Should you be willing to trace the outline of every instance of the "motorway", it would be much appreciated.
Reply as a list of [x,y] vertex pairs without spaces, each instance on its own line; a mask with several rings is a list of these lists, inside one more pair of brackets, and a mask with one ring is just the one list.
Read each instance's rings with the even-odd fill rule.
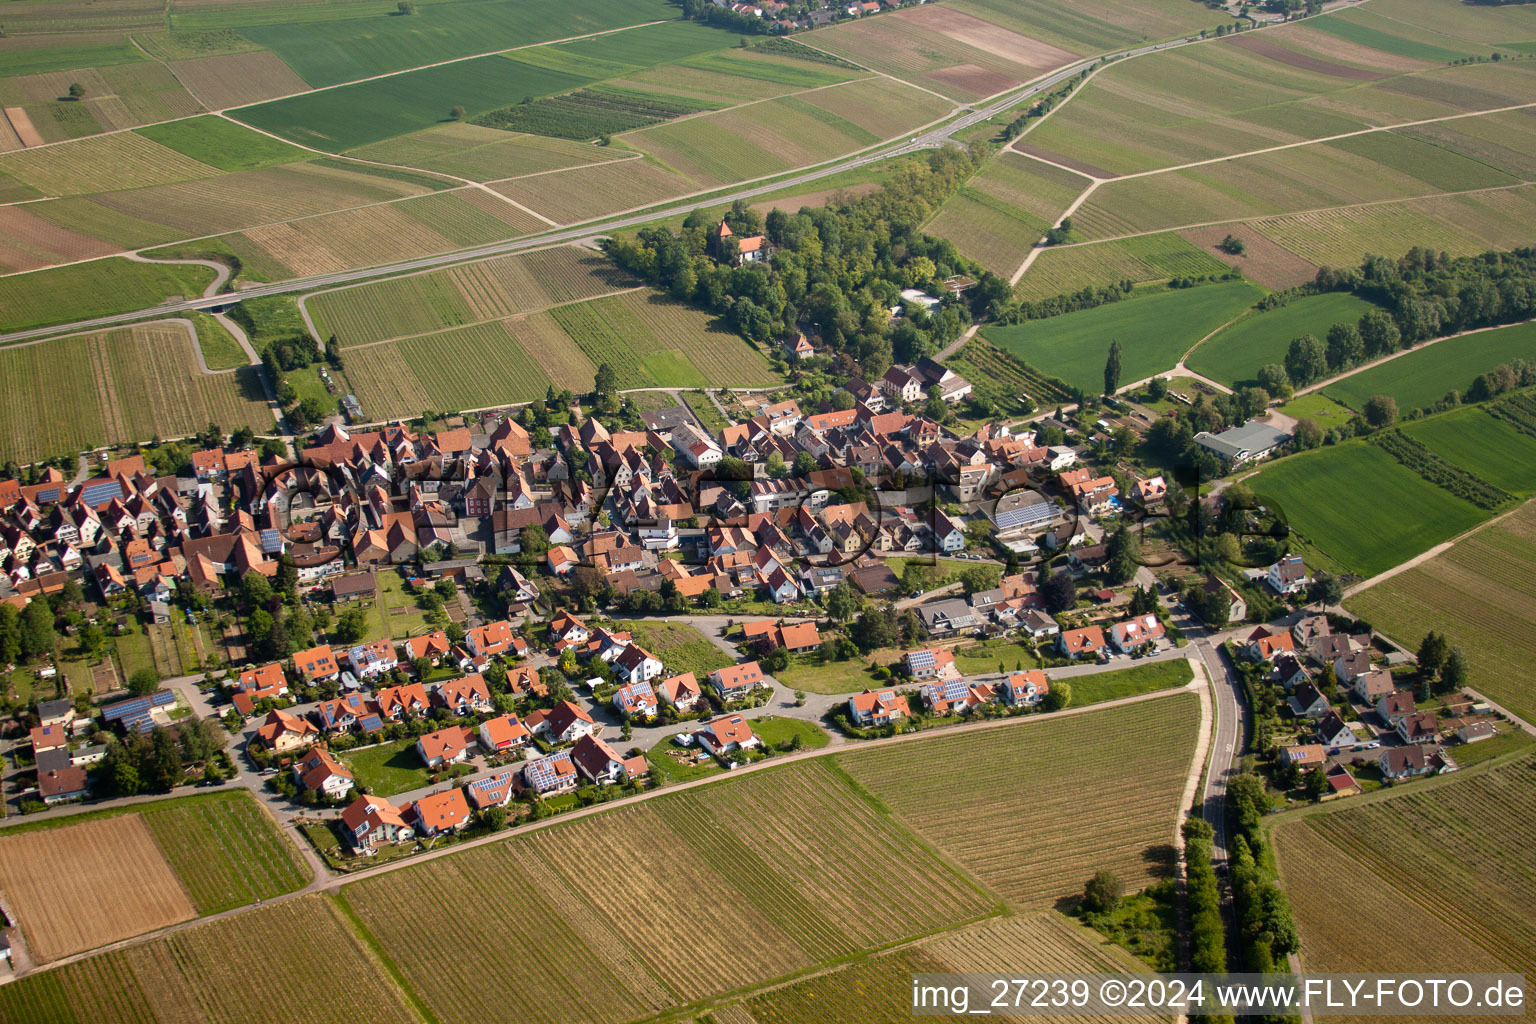
[[1202,41],[1199,35],[1076,61],[983,106],[976,107],[929,131],[899,139],[865,152],[787,177],[674,205],[663,203],[613,219],[603,219],[496,243],[388,265],[337,272],[247,288],[235,293],[171,302],[126,313],[0,335],[0,345],[114,326],[146,318],[170,316],[226,306],[241,299],[317,290],[474,261],[588,239],[613,231],[639,226],[660,218],[728,204],[738,199],[749,199],[816,181],[885,160],[945,145],[959,131],[991,118],[1065,82],[1101,60],[1117,60]]

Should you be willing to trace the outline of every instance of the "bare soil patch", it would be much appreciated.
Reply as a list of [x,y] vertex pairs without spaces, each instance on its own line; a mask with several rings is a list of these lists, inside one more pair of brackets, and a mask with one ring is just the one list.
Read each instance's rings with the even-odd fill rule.
[[[1233,224],[1193,228],[1178,232],[1182,237],[1200,247],[1218,259],[1232,266],[1254,281],[1271,289],[1282,290],[1313,280],[1318,270],[1318,266],[1279,245],[1251,226],[1244,224]],[[1233,256],[1216,247],[1229,233],[1246,243],[1243,255]]]
[[17,206],[0,206],[0,244],[32,253],[34,260],[26,269],[107,255],[117,251],[117,247],[100,240],[53,224]]
[[1380,81],[1393,76],[1386,73],[1348,66],[1297,52],[1278,45],[1268,40],[1245,35],[1229,37],[1228,44],[1284,64],[1317,73],[1358,81]]
[[1038,70],[1059,67],[1076,59],[1075,55],[1052,45],[1000,27],[984,20],[951,8],[931,5],[899,11],[890,16],[910,22],[998,57]]
[[269,51],[250,52],[206,57],[173,62],[168,66],[188,91],[213,110],[224,109],[306,91],[311,88],[275,54]]
[[979,97],[991,96],[1016,86],[1022,82],[1019,78],[971,64],[962,64],[954,67],[932,71],[922,77],[969,92]]
[[142,818],[133,813],[64,826],[0,837],[0,887],[24,935],[33,960],[43,963],[196,917],[195,908]]
[[23,147],[31,147],[43,145],[45,141],[36,129],[25,109],[21,107],[6,107],[5,113],[12,129]]

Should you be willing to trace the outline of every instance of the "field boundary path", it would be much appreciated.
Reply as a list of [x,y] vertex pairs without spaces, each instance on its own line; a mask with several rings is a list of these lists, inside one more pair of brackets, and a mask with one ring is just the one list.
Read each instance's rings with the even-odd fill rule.
[[1444,341],[1533,322],[1536,320],[1527,320],[1504,324],[1477,328],[1429,339],[1409,347],[1398,350],[1365,363],[1360,364],[1325,380],[1307,386],[1294,392],[1293,398],[1300,397],[1326,388],[1342,380],[1414,352],[1417,352]]
[[1347,599],[1388,580],[1403,572],[1410,570],[1453,548],[1458,543],[1468,539],[1485,529],[1498,523],[1522,508],[1528,502],[1519,502],[1512,508],[1422,552],[1415,556],[1372,577],[1350,586],[1344,590],[1344,598]]

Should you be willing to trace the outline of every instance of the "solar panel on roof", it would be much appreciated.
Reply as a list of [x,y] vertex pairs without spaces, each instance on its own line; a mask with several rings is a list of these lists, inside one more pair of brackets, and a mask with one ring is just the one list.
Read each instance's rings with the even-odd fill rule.
[[40,502],[57,502],[61,496],[62,488],[55,487],[37,491],[36,500]]
[[360,719],[361,727],[366,731],[373,731],[382,729],[383,725],[382,721],[378,715],[369,714]]
[[[92,506],[105,503],[116,497],[122,496],[121,485],[115,480],[87,484],[82,491],[82,497],[85,502]],[[43,498],[40,494],[40,500],[56,500],[52,498]]]

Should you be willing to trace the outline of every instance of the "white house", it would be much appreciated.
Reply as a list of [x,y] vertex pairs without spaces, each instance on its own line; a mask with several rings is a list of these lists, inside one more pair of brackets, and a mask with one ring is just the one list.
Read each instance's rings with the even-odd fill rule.
[[1269,586],[1278,594],[1289,596],[1303,593],[1312,582],[1312,578],[1308,573],[1302,557],[1298,555],[1290,555],[1269,566],[1266,577]]

